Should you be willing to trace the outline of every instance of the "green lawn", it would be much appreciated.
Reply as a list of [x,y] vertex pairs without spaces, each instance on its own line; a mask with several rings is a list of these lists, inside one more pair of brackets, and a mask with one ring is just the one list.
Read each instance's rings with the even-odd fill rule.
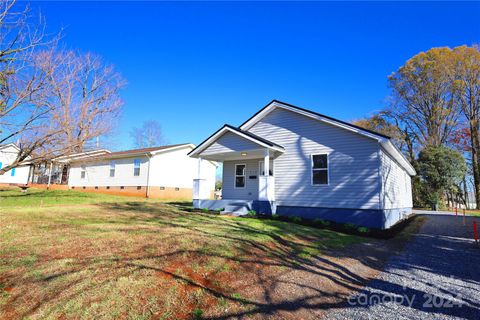
[[478,216],[480,216],[480,211],[472,210],[468,210],[466,213],[469,215]]
[[[31,188],[25,193],[19,192],[19,188],[4,188],[0,190],[0,208],[5,207],[22,207],[37,206],[64,205],[89,204],[95,203],[110,202],[143,201],[147,199],[140,198],[109,195],[103,194],[89,193],[70,190],[47,190]],[[156,201],[148,199],[150,201]]]
[[[103,195],[73,191],[47,191],[30,189],[25,195],[17,190],[0,191],[0,318],[17,319],[28,317],[35,319],[80,318],[131,319],[183,319],[205,317],[221,317],[225,314],[239,313],[257,309],[262,311],[263,305],[252,297],[264,279],[291,270],[301,269],[305,272],[313,272],[315,258],[330,250],[336,250],[366,240],[355,236],[278,221],[218,216],[188,211],[184,204],[176,205],[138,198]],[[346,276],[337,272],[326,270],[347,284]],[[249,288],[244,287],[246,282],[253,283]]]

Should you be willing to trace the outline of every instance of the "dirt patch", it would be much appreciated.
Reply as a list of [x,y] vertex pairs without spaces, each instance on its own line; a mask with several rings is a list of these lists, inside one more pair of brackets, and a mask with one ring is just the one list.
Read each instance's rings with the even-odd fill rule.
[[350,236],[277,222],[248,224],[249,219],[226,219],[206,215],[181,212],[167,205],[153,206],[126,204],[88,206],[88,211],[71,208],[59,218],[59,214],[51,214],[51,209],[43,208],[45,214],[32,220],[26,215],[9,212],[9,226],[13,231],[10,237],[1,239],[1,246],[10,250],[2,254],[0,280],[0,318],[19,319],[26,317],[40,318],[45,317],[72,319],[88,313],[91,317],[174,319],[189,319],[200,316],[212,319],[239,318],[270,319],[308,319],[321,317],[324,311],[339,308],[350,294],[363,286],[381,270],[384,262],[402,240],[380,240],[370,239],[366,242],[333,250],[321,245],[333,236],[344,237]]

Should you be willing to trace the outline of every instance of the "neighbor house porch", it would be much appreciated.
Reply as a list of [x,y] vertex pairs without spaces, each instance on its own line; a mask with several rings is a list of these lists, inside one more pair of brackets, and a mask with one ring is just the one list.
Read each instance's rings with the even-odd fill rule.
[[[193,203],[195,208],[215,210],[221,209],[226,212],[231,212],[237,214],[245,214],[250,210],[267,214],[275,213],[275,178],[274,173],[275,159],[283,154],[284,150],[281,146],[249,133],[230,126],[225,126],[191,152],[190,156],[198,158],[198,173],[193,185]],[[222,200],[209,200],[208,186],[201,170],[203,161],[209,160],[223,163],[222,186]]]

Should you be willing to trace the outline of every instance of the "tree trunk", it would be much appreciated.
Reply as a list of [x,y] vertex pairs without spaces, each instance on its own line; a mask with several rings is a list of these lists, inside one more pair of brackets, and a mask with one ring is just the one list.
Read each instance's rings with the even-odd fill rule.
[[463,179],[463,185],[464,201],[465,209],[469,209],[468,206],[469,199],[468,194],[467,183],[466,174]]
[[475,194],[476,209],[480,209],[480,171],[478,153],[480,150],[480,143],[478,126],[476,121],[470,121],[471,141],[472,166],[473,171]]

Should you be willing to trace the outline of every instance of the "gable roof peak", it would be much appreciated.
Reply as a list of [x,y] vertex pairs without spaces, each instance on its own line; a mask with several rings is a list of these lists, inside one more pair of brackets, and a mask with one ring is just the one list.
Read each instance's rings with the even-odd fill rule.
[[274,99],[266,105],[251,117],[239,126],[240,129],[245,130],[251,127],[251,126],[276,108],[280,107],[297,113],[306,115],[317,119],[322,120],[331,124],[343,127],[347,129],[352,129],[357,133],[366,135],[372,138],[387,139],[391,139],[391,137],[377,132],[372,130],[366,129],[348,122],[325,115],[314,111],[299,107],[295,105],[285,102],[278,100]]

